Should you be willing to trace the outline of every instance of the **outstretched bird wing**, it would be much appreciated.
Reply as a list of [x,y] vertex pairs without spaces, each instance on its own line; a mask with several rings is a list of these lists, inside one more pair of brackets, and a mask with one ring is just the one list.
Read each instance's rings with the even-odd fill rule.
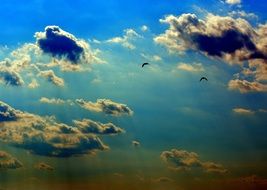
[[209,80],[205,77],[201,77],[200,81],[204,80],[208,81]]
[[143,63],[142,66],[143,68],[145,65],[149,65],[149,63]]

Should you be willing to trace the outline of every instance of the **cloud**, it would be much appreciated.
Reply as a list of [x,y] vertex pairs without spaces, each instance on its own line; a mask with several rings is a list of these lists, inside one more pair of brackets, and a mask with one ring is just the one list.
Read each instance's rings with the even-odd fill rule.
[[35,35],[36,40],[38,45],[43,52],[49,54],[54,57],[61,59],[66,59],[72,63],[76,64],[77,63],[85,56],[86,49],[88,48],[88,44],[85,41],[79,40],[73,35],[61,29],[60,27],[56,26],[47,26],[44,32],[36,32]]
[[267,110],[263,109],[254,110],[243,108],[237,107],[239,108],[234,108],[232,111],[237,114],[244,115],[253,115],[259,113],[263,113],[261,114],[267,113]]
[[129,116],[133,114],[133,111],[125,104],[118,103],[111,101],[113,100],[105,99],[97,99],[96,103],[90,101],[86,101],[82,99],[76,99],[76,103],[83,108],[91,111],[98,112],[102,112],[109,115],[116,116],[129,115]]
[[3,151],[0,151],[0,170],[5,169],[14,169],[21,168],[23,166],[21,162],[9,154]]
[[162,183],[173,182],[174,180],[168,177],[161,177],[151,180],[157,183]]
[[32,153],[45,156],[62,157],[68,157],[76,155],[81,155],[91,153],[97,150],[104,150],[108,148],[96,135],[90,134],[85,134],[80,131],[77,127],[73,127],[65,124],[56,122],[54,117],[43,117],[25,112],[20,111],[15,109],[3,102],[0,102],[0,121],[1,125],[0,132],[0,140],[3,142],[16,147],[21,148],[28,150]]
[[253,115],[255,112],[253,110],[242,108],[234,108],[233,111],[235,113],[243,115]]
[[133,140],[132,142],[132,146],[137,147],[139,147],[141,145],[139,141]]
[[142,53],[141,52],[141,56],[149,61],[158,62],[158,61],[162,61],[162,58],[158,55],[150,55]]
[[266,84],[262,84],[258,82],[252,81],[254,82],[246,81],[248,80],[232,79],[234,80],[230,80],[228,84],[228,89],[233,90],[237,90],[241,92],[241,93],[256,92],[267,92],[267,86]]
[[46,171],[54,171],[54,167],[51,166],[43,162],[39,162],[41,163],[36,164],[34,167],[39,170]]
[[16,86],[21,86],[25,83],[24,82],[20,75],[16,72],[11,70],[6,67],[0,67],[0,81],[1,81],[7,85]]
[[32,80],[28,85],[29,88],[33,89],[39,87],[39,84],[36,79],[32,79]]
[[[242,93],[255,92],[267,92],[267,39],[266,35],[267,31],[267,24],[260,24],[256,27],[251,26],[244,18],[233,18],[229,16],[219,16],[208,13],[204,19],[200,19],[194,14],[183,14],[179,16],[170,15],[160,20],[161,23],[165,23],[169,25],[169,28],[162,34],[154,38],[154,41],[159,44],[166,46],[169,51],[175,53],[182,53],[188,50],[193,50],[202,53],[211,58],[219,58],[230,64],[238,64],[241,69],[240,73],[236,73],[238,77],[228,82],[228,88],[231,90],[238,90]],[[238,12],[232,12],[232,14],[238,14],[244,17],[248,17],[249,14],[240,11]],[[243,63],[248,62],[248,65]],[[190,68],[186,67],[185,68],[190,70]],[[253,16],[251,13],[249,17]]]
[[66,102],[63,100],[58,98],[56,99],[57,98],[52,98],[50,99],[45,97],[41,97],[39,101],[42,103],[53,104],[63,104]]
[[[258,58],[265,59],[267,58],[266,47],[259,48],[260,40],[265,37],[257,31],[260,30],[254,28],[245,20],[241,18],[234,19],[234,18],[227,16],[225,17],[208,14],[204,20],[199,19],[195,14],[182,14],[181,16],[177,16],[170,15],[160,20],[161,23],[165,23],[170,25],[169,29],[166,30],[165,33],[154,38],[155,42],[166,46],[170,51],[179,52],[191,49],[202,52],[206,55],[223,59],[228,62],[238,62],[246,60]],[[267,30],[262,26],[263,30]]]
[[124,35],[121,37],[115,37],[107,40],[106,42],[109,43],[120,44],[124,47],[132,50],[136,48],[132,43],[132,41],[138,38],[142,38],[141,37],[137,32],[132,29],[125,29],[124,31]]
[[234,5],[235,4],[240,4],[241,2],[241,0],[226,0],[225,2],[228,4]]
[[238,18],[239,17],[250,19],[258,19],[258,16],[256,14],[252,13],[248,13],[242,10],[240,11],[232,11],[228,13],[229,16]]
[[190,152],[183,150],[172,149],[171,151],[163,151],[160,156],[163,161],[167,163],[170,167],[172,169],[180,171],[185,171],[193,169],[201,169],[206,172],[223,173],[227,171],[222,165],[216,163],[210,162],[204,162],[200,160],[198,154],[193,152]]
[[145,32],[149,31],[149,27],[145,25],[142,25],[141,27],[141,31]]
[[96,134],[100,134],[109,135],[123,133],[124,131],[124,130],[116,126],[112,123],[107,123],[105,124],[98,122],[93,121],[89,119],[84,119],[81,121],[75,120],[73,121],[75,126],[83,133],[88,134],[89,133]]
[[16,110],[3,102],[0,101],[0,122],[9,121],[15,120],[17,119],[17,115],[21,114],[20,113],[20,111]]
[[64,79],[61,78],[56,76],[53,70],[48,70],[44,71],[40,71],[39,76],[41,76],[47,79],[48,81],[53,83],[54,85],[59,86],[64,86]]
[[194,63],[190,64],[186,63],[180,63],[177,65],[177,69],[186,71],[191,72],[197,72],[204,71],[204,69],[201,63]]

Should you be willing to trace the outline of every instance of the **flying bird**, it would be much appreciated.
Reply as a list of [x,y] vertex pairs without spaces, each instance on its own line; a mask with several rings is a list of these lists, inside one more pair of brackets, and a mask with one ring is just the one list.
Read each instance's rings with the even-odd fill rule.
[[143,68],[145,65],[149,65],[149,63],[143,63],[142,66]]
[[203,80],[204,80],[208,81],[209,80],[205,77],[201,77],[200,82]]

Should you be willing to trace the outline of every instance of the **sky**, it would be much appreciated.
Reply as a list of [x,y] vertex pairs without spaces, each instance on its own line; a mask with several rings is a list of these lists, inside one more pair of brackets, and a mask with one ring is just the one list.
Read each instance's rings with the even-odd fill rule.
[[[267,5],[264,0],[253,1],[249,0],[169,0],[123,0],[75,0],[31,0],[27,1],[3,0],[0,7],[0,99],[0,190],[94,189],[102,190],[115,189],[143,190],[255,190],[267,189],[267,36]],[[208,79],[199,81],[203,76]],[[150,63],[142,67],[145,62]]]

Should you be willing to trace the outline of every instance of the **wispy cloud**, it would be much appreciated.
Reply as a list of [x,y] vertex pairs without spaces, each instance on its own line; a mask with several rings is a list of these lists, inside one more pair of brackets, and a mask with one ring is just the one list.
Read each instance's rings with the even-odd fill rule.
[[199,72],[204,71],[204,69],[201,63],[191,63],[193,64],[185,63],[180,63],[177,65],[177,69],[186,71],[191,72]]
[[121,37],[116,37],[106,40],[107,43],[121,44],[124,47],[132,50],[136,48],[134,44],[131,42],[134,41],[136,39],[141,38],[141,37],[135,30],[131,29],[125,29],[124,31],[124,35]]

